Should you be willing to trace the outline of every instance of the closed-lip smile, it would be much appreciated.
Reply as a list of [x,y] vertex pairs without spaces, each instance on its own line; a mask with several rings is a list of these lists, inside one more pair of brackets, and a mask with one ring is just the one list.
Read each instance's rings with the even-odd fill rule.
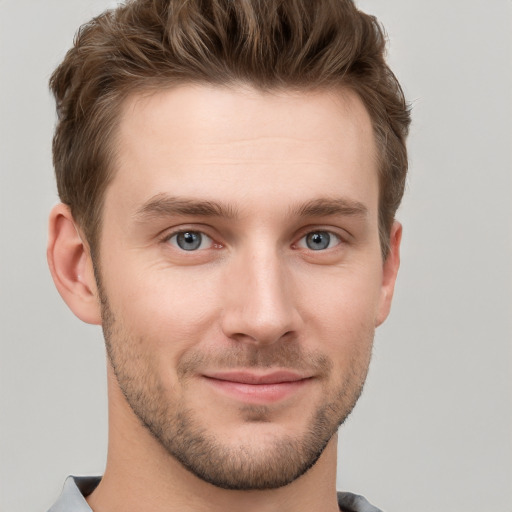
[[304,375],[298,372],[290,370],[278,370],[262,373],[249,370],[234,370],[228,371],[213,372],[202,374],[206,381],[216,390],[227,396],[244,402],[261,404],[277,402],[286,398],[299,391],[306,384],[312,380],[312,376],[308,375]]

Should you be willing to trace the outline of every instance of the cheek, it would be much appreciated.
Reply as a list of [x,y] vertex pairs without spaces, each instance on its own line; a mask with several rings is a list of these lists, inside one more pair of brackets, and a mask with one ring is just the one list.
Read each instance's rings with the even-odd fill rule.
[[321,348],[332,361],[337,371],[335,379],[345,380],[355,378],[359,381],[366,373],[370,358],[374,334],[374,328],[380,293],[379,281],[381,273],[378,265],[371,270],[362,264],[358,268],[340,269],[324,279],[314,275],[307,286],[309,293],[298,294],[302,299],[301,305],[306,333],[305,339],[312,343],[321,343]]
[[208,279],[204,272],[192,272],[167,268],[156,271],[150,268],[145,270],[142,265],[135,264],[131,266],[138,271],[123,275],[119,272],[112,272],[105,286],[111,307],[117,322],[122,322],[124,330],[131,336],[144,339],[151,343],[153,350],[173,351],[177,357],[192,344],[197,343],[212,326],[212,319],[215,315],[219,306],[215,300],[216,283],[212,276]]
[[311,321],[315,320],[330,329],[354,335],[367,325],[373,326],[377,312],[380,297],[382,273],[380,267],[361,264],[356,267],[333,269],[329,272],[312,272],[304,276],[300,289],[296,291],[296,295],[301,298],[300,306],[305,317]]

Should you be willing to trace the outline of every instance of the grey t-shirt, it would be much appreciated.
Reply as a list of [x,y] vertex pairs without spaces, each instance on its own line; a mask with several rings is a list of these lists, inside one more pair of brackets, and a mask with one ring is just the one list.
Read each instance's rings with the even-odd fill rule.
[[[48,512],[92,512],[85,499],[85,496],[89,495],[96,487],[100,483],[101,477],[81,477],[71,476],[66,479],[63,490],[59,498],[54,505],[50,508]],[[382,512],[381,510],[371,505],[364,497],[350,493],[342,492],[338,492],[338,500],[340,511],[347,512]]]

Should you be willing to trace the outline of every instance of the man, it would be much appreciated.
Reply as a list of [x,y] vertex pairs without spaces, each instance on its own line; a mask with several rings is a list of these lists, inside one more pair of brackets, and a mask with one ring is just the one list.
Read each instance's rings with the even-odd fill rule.
[[401,226],[393,219],[403,193],[407,162],[405,144],[410,115],[398,83],[384,61],[384,37],[376,20],[356,10],[350,0],[288,1],[234,0],[135,0],[97,17],[79,31],[74,45],[50,80],[59,116],[53,148],[60,203],[51,211],[48,258],[55,285],[72,311],[85,322],[102,325],[108,354],[109,446],[106,469],[103,478],[70,478],[52,511],[186,511],[190,510],[327,511],[376,511],[364,498],[335,491],[337,431],[358,400],[367,374],[375,328],[388,316],[399,263]]

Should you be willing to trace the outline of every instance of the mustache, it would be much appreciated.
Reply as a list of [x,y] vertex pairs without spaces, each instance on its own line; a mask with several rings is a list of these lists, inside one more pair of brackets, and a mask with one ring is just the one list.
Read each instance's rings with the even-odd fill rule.
[[184,355],[178,364],[177,371],[179,377],[185,377],[195,374],[200,373],[201,369],[216,369],[231,370],[243,368],[250,369],[259,369],[278,368],[310,373],[321,376],[329,374],[333,366],[331,359],[321,352],[306,350],[297,343],[285,342],[264,346],[241,344],[228,348],[208,350],[194,350]]

